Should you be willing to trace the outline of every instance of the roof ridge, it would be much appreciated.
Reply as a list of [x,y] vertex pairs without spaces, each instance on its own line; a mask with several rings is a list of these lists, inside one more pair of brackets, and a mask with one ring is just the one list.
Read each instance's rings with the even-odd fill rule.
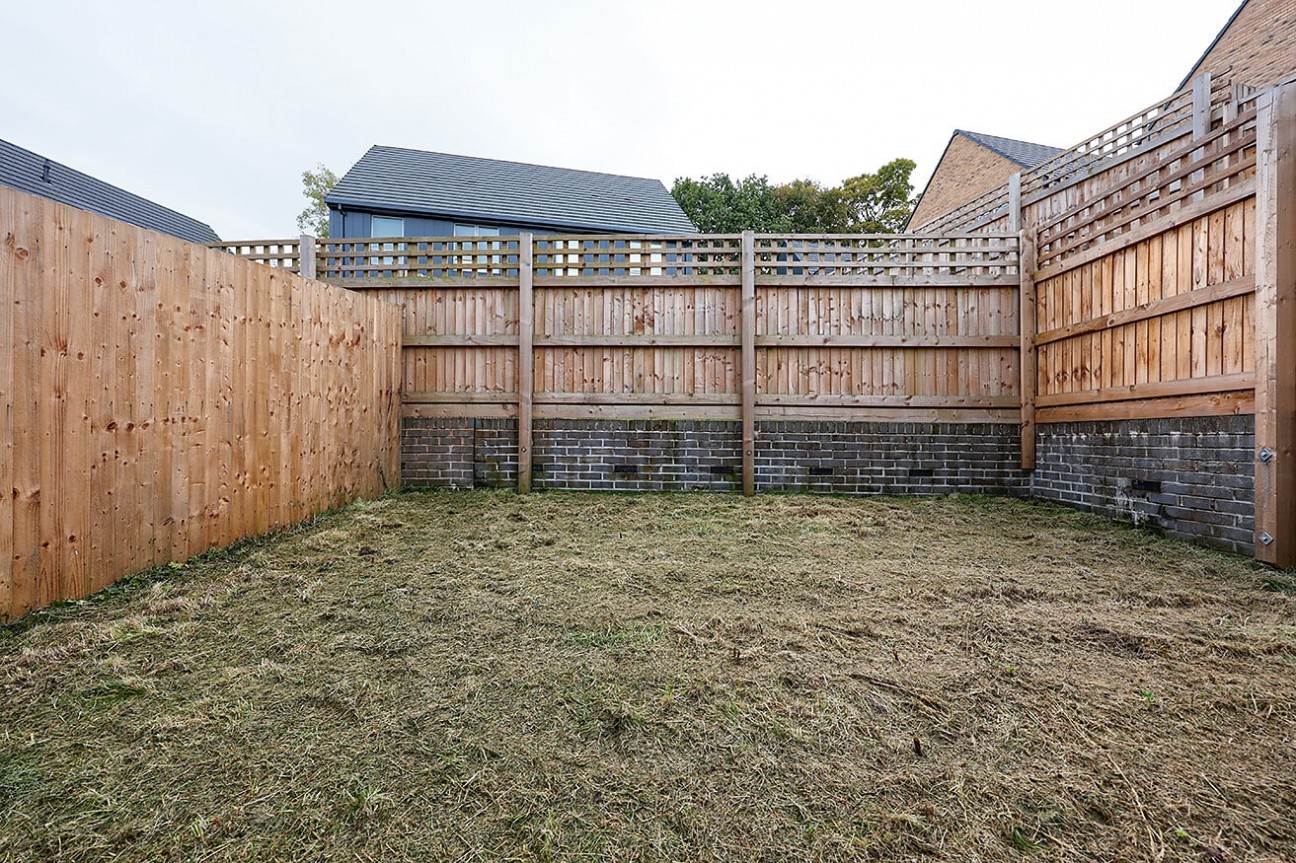
[[954,133],[963,135],[998,139],[1010,141],[1042,147],[1049,147],[1060,150],[1064,148],[1016,138],[988,133],[975,132],[968,130],[956,129]]
[[460,154],[392,145],[374,144],[369,150],[398,150],[404,152],[451,157],[458,159],[469,159],[474,161],[561,171],[626,179],[635,179],[661,183],[661,179],[632,174],[625,174],[566,167],[539,163]]

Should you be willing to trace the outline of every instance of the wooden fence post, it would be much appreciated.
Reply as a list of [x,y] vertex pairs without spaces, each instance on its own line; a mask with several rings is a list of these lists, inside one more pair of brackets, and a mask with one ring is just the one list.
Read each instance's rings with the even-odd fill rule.
[[[1211,119],[1211,73],[1204,73],[1192,81],[1192,140],[1199,140],[1209,134]],[[1204,175],[1204,171],[1200,170],[1192,173],[1189,178],[1189,185],[1200,182]],[[1204,189],[1191,194],[1191,200],[1201,200],[1205,195]],[[1190,158],[1195,161],[1204,156],[1204,150],[1195,150]]]
[[1009,230],[1017,232],[1019,241],[1019,310],[1020,428],[1021,468],[1029,470],[1035,469],[1036,449],[1035,403],[1037,381],[1036,376],[1036,348],[1034,341],[1037,330],[1035,307],[1034,272],[1036,267],[1036,231],[1033,225],[1025,225],[1021,197],[1022,174],[1018,172],[1010,176],[1008,183],[1009,200],[1008,209]]
[[307,278],[316,279],[316,242],[313,236],[302,234],[299,238],[299,261],[298,270],[301,275]]
[[1021,468],[1034,471],[1036,464],[1036,433],[1035,410],[1037,382],[1037,348],[1035,341],[1037,330],[1036,307],[1036,294],[1034,276],[1037,256],[1036,251],[1037,238],[1035,228],[1029,224],[1019,234],[1019,271],[1020,277],[1019,294],[1020,358],[1021,432]]
[[1288,84],[1261,94],[1257,99],[1256,230],[1256,353],[1255,436],[1257,452],[1255,483],[1255,558],[1282,568],[1296,565],[1296,373],[1296,237],[1296,84]]
[[533,236],[529,231],[519,234],[519,307],[518,406],[518,472],[517,489],[519,494],[527,494],[531,491],[532,471],[532,436],[534,371],[533,328],[534,303],[533,298]]
[[1008,232],[1019,232],[1022,227],[1022,212],[1021,197],[1022,179],[1021,172],[1016,172],[1009,177],[1008,184],[1008,193],[1009,197],[1008,208]]
[[755,430],[754,419],[756,380],[755,345],[755,279],[754,234],[751,230],[742,233],[741,344],[741,368],[742,474],[743,494],[749,496],[754,494],[755,488],[754,463]]

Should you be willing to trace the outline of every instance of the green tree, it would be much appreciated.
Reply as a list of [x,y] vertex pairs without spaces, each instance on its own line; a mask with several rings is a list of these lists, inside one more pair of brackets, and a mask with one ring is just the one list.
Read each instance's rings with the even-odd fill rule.
[[700,179],[678,178],[673,185],[672,194],[685,212],[702,233],[737,233],[745,230],[766,231],[782,230],[776,224],[779,213],[775,194],[766,177],[753,175],[735,183],[727,174],[717,174]]
[[297,223],[299,230],[319,238],[327,238],[329,234],[329,212],[324,200],[325,195],[337,184],[339,178],[329,169],[320,162],[314,171],[308,170],[302,173],[303,194],[309,203],[297,217]]
[[911,175],[916,163],[907,159],[895,159],[873,173],[851,177],[839,186],[825,187],[811,179],[800,179],[780,185],[771,185],[766,176],[753,175],[736,182],[726,174],[720,173],[699,179],[677,178],[672,188],[672,195],[699,230],[705,233],[735,233],[747,230],[772,233],[894,233],[902,230],[914,206]]
[[844,203],[849,212],[848,233],[897,233],[903,231],[915,205],[911,175],[916,163],[906,158],[897,158],[870,174],[863,174],[844,181],[841,192]]
[[779,217],[771,230],[795,233],[845,233],[851,216],[839,188],[822,186],[813,180],[805,179],[795,181],[775,187],[774,191]]

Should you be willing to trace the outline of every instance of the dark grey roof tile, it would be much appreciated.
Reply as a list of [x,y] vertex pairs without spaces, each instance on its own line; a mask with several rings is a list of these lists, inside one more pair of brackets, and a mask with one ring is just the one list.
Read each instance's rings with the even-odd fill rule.
[[568,169],[375,145],[346,173],[325,199],[329,204],[435,215],[471,220],[540,224],[557,228],[650,233],[695,232],[695,228],[659,180]]
[[976,142],[1023,167],[1032,167],[1062,152],[1063,148],[1055,147],[996,136],[956,129],[955,134],[960,134]]
[[209,225],[13,144],[0,139],[0,184],[28,193],[199,244],[219,242],[220,238]]

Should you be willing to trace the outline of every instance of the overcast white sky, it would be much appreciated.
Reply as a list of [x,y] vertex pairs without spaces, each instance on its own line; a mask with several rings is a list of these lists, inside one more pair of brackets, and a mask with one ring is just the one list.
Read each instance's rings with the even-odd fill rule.
[[678,176],[767,174],[773,182],[806,177],[833,184],[903,155],[917,160],[916,187],[921,189],[955,127],[1065,147],[1170,93],[1232,13],[1240,0],[1050,0],[855,2],[615,2],[436,2],[126,2],[1,0],[0,137],[210,223],[224,239],[295,236],[301,171],[322,161],[340,175],[374,143],[659,178],[668,185]]

